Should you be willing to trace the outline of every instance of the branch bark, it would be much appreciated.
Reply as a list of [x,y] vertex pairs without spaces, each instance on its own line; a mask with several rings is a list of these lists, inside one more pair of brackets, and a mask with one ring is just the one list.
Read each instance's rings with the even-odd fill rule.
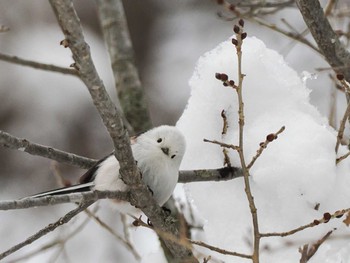
[[350,54],[341,43],[337,35],[332,28],[328,20],[325,15],[323,10],[318,0],[297,0],[296,2],[305,22],[313,36],[320,50],[324,56],[327,61],[336,73],[344,75],[345,79],[350,83],[350,72],[349,68],[350,64]]
[[[74,8],[71,0],[50,0],[51,5],[61,27],[70,48],[72,52],[74,61],[79,72],[80,77],[87,87],[90,93],[94,103],[113,141],[115,149],[115,155],[120,164],[120,174],[124,182],[131,187],[137,187],[138,191],[133,191],[130,198],[130,203],[140,208],[149,218],[155,227],[163,231],[173,233],[176,237],[179,233],[175,223],[167,220],[168,216],[156,203],[147,188],[142,182],[133,158],[127,131],[124,129],[121,116],[107,93],[103,84],[97,73],[92,60],[88,44],[85,42],[79,19]],[[167,246],[175,257],[180,262],[199,262],[193,255],[191,250],[173,242],[169,241],[165,241]]]
[[96,0],[100,23],[105,41],[107,45],[109,53],[117,91],[120,102],[126,118],[134,129],[135,133],[139,133],[149,129],[152,127],[148,108],[136,65],[135,62],[134,53],[123,6],[121,0]]
[[30,67],[47,71],[56,72],[69,75],[78,76],[78,73],[76,69],[61,67],[53,65],[41,63],[33,61],[23,59],[16,56],[11,56],[6,54],[0,53],[0,60],[19,65]]
[[92,159],[80,156],[72,153],[68,153],[51,147],[38,144],[31,142],[26,139],[18,138],[10,134],[0,130],[0,146],[5,147],[10,149],[14,149],[26,152],[32,155],[44,157],[60,162],[68,164],[82,168],[87,169],[94,165],[96,161]]

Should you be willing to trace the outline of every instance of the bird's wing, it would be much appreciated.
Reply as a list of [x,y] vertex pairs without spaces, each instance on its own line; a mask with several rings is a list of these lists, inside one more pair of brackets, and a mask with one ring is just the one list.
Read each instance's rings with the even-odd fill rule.
[[96,174],[96,172],[103,162],[112,155],[115,153],[113,151],[112,153],[99,160],[99,161],[83,174],[79,179],[79,183],[81,184],[90,183],[88,182],[93,182],[95,178]]

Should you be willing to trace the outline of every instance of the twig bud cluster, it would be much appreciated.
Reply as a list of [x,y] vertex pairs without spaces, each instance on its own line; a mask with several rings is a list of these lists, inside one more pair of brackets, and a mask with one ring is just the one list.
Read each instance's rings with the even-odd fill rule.
[[244,24],[244,20],[242,19],[241,18],[238,22],[238,24],[236,24],[233,26],[233,30],[236,35],[237,39],[236,38],[232,38],[232,44],[236,46],[241,45],[240,43],[247,37],[247,33],[245,32],[243,32]]
[[215,78],[222,81],[224,86],[226,87],[229,86],[235,88],[237,88],[237,86],[236,86],[234,81],[233,80],[229,80],[228,75],[224,73],[215,73]]

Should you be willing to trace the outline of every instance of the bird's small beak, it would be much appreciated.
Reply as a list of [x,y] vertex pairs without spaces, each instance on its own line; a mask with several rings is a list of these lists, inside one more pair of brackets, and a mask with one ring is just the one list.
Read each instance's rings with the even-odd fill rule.
[[161,148],[161,150],[162,150],[164,154],[168,155],[169,153],[169,148]]

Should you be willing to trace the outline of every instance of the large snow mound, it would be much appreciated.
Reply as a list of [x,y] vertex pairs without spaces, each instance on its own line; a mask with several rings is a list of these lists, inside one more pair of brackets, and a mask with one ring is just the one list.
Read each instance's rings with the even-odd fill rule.
[[[260,231],[265,233],[286,231],[311,222],[326,213],[349,207],[349,161],[345,160],[336,167],[335,160],[336,132],[329,126],[327,121],[309,101],[309,91],[297,73],[287,65],[282,56],[266,47],[259,39],[252,37],[244,40],[242,66],[245,76],[243,84],[243,97],[245,110],[244,149],[246,162],[250,161],[268,134],[278,131],[284,125],[286,128],[276,141],[271,142],[251,169],[251,185],[258,211]],[[223,166],[223,158],[222,149],[217,145],[203,142],[203,138],[221,141],[238,145],[238,107],[236,91],[229,87],[225,87],[215,77],[216,72],[228,74],[229,78],[237,81],[237,62],[236,49],[228,39],[200,58],[190,82],[191,94],[187,107],[177,124],[186,137],[188,146],[181,169],[219,168]],[[233,251],[251,253],[252,231],[252,223],[244,188],[243,178],[226,182],[193,183],[186,185],[186,192],[205,221],[204,228],[205,241],[215,246]],[[261,262],[297,262],[300,258],[299,247],[307,243],[314,243],[330,230],[337,228],[331,236],[349,234],[348,228],[339,220],[333,220],[327,224],[320,225],[287,238],[266,238],[262,240]],[[317,262],[326,258],[331,262],[339,262],[339,257],[345,262],[350,262],[349,246],[344,238],[329,239],[319,250],[310,262]],[[205,254],[210,254],[226,262],[242,262],[242,258],[220,255],[204,249]],[[229,126],[227,135],[222,136],[222,109],[226,111]],[[236,166],[240,165],[237,152],[230,151],[231,163]],[[339,154],[344,153],[345,149],[341,148]],[[320,204],[319,209],[315,210],[316,204]]]

